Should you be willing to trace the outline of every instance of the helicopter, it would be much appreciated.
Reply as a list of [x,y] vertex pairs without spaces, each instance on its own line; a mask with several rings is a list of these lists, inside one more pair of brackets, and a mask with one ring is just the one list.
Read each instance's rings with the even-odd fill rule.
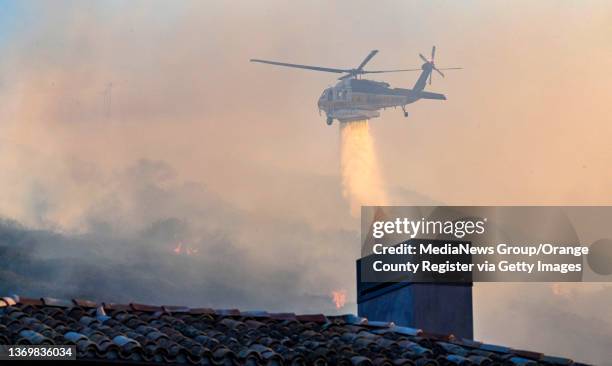
[[[287,63],[258,59],[251,59],[252,62],[324,72],[344,74],[338,78],[339,82],[335,86],[325,89],[319,98],[318,103],[319,111],[324,111],[326,115],[326,121],[329,126],[335,118],[340,122],[348,122],[376,118],[380,116],[379,110],[392,107],[401,107],[405,117],[409,117],[405,106],[421,99],[446,100],[446,95],[425,91],[426,84],[431,84],[433,70],[441,76],[445,76],[441,70],[457,70],[463,68],[457,67],[437,68],[434,62],[436,47],[432,46],[430,60],[419,52],[419,56],[424,62],[420,68],[388,70],[364,70],[365,65],[377,54],[379,50],[372,50],[356,68],[350,69],[331,68]],[[412,89],[400,88],[393,88],[386,82],[362,79],[361,75],[401,72],[410,72],[413,71],[421,71],[420,75]]]

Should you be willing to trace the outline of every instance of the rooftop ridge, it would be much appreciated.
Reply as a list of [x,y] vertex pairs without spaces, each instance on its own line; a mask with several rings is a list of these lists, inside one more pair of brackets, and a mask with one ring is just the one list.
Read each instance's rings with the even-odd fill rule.
[[[312,338],[327,339],[326,347],[347,347],[352,349],[353,358],[362,353],[372,355],[372,349],[394,349],[401,359],[410,356],[416,360],[423,359],[438,362],[424,365],[538,365],[583,365],[566,358],[547,356],[540,353],[458,338],[451,334],[436,334],[387,322],[372,321],[352,314],[332,315],[315,314],[271,313],[264,311],[242,311],[235,309],[194,308],[176,305],[121,304],[101,302],[82,299],[32,298],[13,295],[0,298],[0,344],[75,344],[81,357],[95,359],[127,356],[140,358],[144,361],[158,360],[160,364],[182,360],[189,364],[201,362],[207,348],[211,352],[222,346],[235,353],[231,357],[247,357],[252,350],[265,359],[264,353],[277,354],[283,359],[282,351],[293,345],[293,351],[312,345]],[[175,351],[165,350],[174,356],[156,357],[160,349],[169,345],[168,341],[157,342],[175,338]],[[186,353],[182,356],[175,353],[182,349]],[[298,341],[289,341],[284,338],[291,339],[297,337]],[[278,332],[287,333],[282,338]],[[277,329],[272,334],[269,329]]]

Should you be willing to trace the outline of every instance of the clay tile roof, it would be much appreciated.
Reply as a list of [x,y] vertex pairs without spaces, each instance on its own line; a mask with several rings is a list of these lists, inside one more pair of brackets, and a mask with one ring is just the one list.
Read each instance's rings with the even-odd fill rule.
[[189,307],[183,306],[163,305],[162,306],[163,311],[164,311],[168,313],[189,313],[191,309]]
[[265,318],[270,317],[269,313],[265,311],[255,310],[257,311],[240,311],[240,315],[244,317],[257,318]]
[[5,306],[11,306],[16,304],[16,300],[11,297],[4,297],[1,299]]
[[20,297],[19,301],[20,303],[25,305],[40,306],[44,305],[42,299],[38,298],[34,298]]
[[306,314],[304,315],[297,315],[296,317],[298,321],[303,322],[327,323],[327,318],[322,314]]
[[104,309],[107,310],[129,311],[131,310],[131,307],[129,305],[125,304],[108,303],[104,302],[103,305]]
[[215,314],[215,310],[214,310],[211,308],[191,308],[189,312],[191,314],[197,315],[206,314]]
[[528,359],[539,360],[544,356],[542,353],[532,352],[533,351],[519,350],[514,349],[513,348],[512,353],[518,356],[523,357]]
[[272,319],[279,320],[294,320],[296,321],[297,319],[296,315],[293,313],[271,313],[269,314]]
[[129,305],[108,303],[94,307],[95,302],[78,299],[71,301],[46,298],[38,299],[9,297],[0,299],[0,344],[75,344],[80,364],[197,365],[301,366],[305,365],[378,366],[472,366],[477,365],[500,366],[562,365],[583,366],[568,359],[543,355],[539,353],[486,344],[445,335],[430,334],[421,330],[384,322],[369,322],[365,319],[350,314],[327,317],[321,314],[297,315],[290,313],[268,313],[264,311],[213,310],[209,308],[192,308],[177,306],[159,306],[133,303]]
[[45,297],[41,299],[45,306],[58,307],[66,308],[73,307],[74,303],[70,300],[53,298],[51,297]]
[[237,309],[216,309],[214,310],[215,314],[225,316],[240,316],[241,314],[239,310]]
[[134,311],[147,312],[158,312],[163,310],[161,306],[157,306],[142,304],[135,303],[131,303],[130,306]]
[[468,347],[475,348],[479,348],[482,343],[473,340],[462,338],[463,339],[458,339],[454,341],[457,343]]
[[541,359],[542,362],[545,362],[554,365],[572,365],[573,361],[569,359],[559,357],[547,356],[543,356]]
[[74,304],[80,307],[85,308],[95,308],[99,305],[97,303],[89,300],[77,299],[73,299]]
[[422,337],[444,341],[453,340],[455,340],[456,337],[452,334],[441,334],[422,331],[421,334]]

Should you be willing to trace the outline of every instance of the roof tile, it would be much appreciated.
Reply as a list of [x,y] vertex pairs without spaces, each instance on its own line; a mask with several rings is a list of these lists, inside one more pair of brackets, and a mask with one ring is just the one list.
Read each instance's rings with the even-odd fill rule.
[[214,310],[211,308],[191,308],[189,312],[190,314],[197,315],[208,314],[210,315],[215,314],[215,310]]
[[486,365],[535,365],[538,357],[543,365],[571,365],[571,360],[542,356],[538,353],[518,350],[439,335],[423,333],[420,329],[397,326],[391,323],[373,322],[366,323],[364,319],[348,315],[326,317],[322,314],[298,315],[291,313],[271,313],[256,311],[240,312],[234,309],[214,311],[208,308],[192,308],[171,306],[131,305],[104,303],[96,308],[78,305],[81,300],[73,300],[77,306],[65,307],[62,302],[50,301],[47,297],[37,305],[23,297],[18,303],[0,310],[0,342],[8,344],[76,344],[78,358],[103,364],[124,363],[166,364],[245,365],[253,366],[304,365],[419,366]]
[[298,321],[305,322],[326,323],[328,320],[326,316],[322,314],[305,314],[303,315],[297,315],[296,317]]
[[45,306],[57,307],[66,308],[73,307],[74,303],[70,300],[54,298],[50,297],[45,297],[41,299]]
[[269,313],[265,311],[260,310],[256,310],[254,311],[248,311],[240,312],[241,316],[245,317],[260,318],[266,318],[270,317]]
[[240,316],[241,314],[239,310],[237,309],[215,309],[214,311],[216,315],[225,316]]
[[271,313],[269,314],[270,318],[277,320],[287,320],[296,321],[297,319],[296,315],[293,313]]
[[508,347],[501,346],[497,345],[489,344],[482,343],[479,348],[481,349],[481,350],[494,352],[499,353],[503,353],[508,354],[512,353],[512,350]]
[[8,306],[11,306],[16,305],[16,300],[11,297],[2,297],[2,301]]
[[474,348],[480,348],[480,347],[482,344],[482,342],[480,342],[464,338],[459,339],[455,340],[455,342],[467,347]]
[[134,303],[131,303],[130,306],[134,311],[149,312],[156,312],[161,311],[163,310],[161,306],[150,305]]
[[508,360],[512,365],[521,366],[537,366],[538,363],[536,361],[520,357],[512,357]]
[[569,359],[565,358],[549,356],[543,356],[540,361],[547,363],[555,365],[572,365],[573,361]]
[[541,353],[534,352],[530,351],[513,349],[512,353],[518,356],[534,360],[540,360],[544,355]]
[[34,298],[20,297],[20,301],[18,301],[22,304],[34,306],[43,306],[44,304],[41,298]]
[[99,305],[96,302],[88,300],[82,299],[73,299],[72,301],[78,306],[85,308],[95,308]]
[[125,311],[130,311],[131,309],[131,307],[130,306],[126,304],[108,303],[104,302],[103,305],[104,309],[106,310]]
[[169,313],[189,313],[191,309],[189,307],[185,306],[179,306],[167,305],[163,305],[162,307],[164,311],[168,312]]
[[390,328],[395,326],[396,325],[392,322],[372,321],[367,320],[368,319],[362,318],[366,320],[364,321],[363,319],[360,323],[356,323],[366,325],[371,328]]

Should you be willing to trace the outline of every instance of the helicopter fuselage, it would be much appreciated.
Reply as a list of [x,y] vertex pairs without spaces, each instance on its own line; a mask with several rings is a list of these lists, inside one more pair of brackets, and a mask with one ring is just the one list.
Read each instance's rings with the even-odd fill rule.
[[319,99],[318,104],[319,109],[324,111],[329,119],[336,119],[342,122],[346,122],[376,118],[380,116],[379,110],[392,107],[403,107],[420,99],[422,92],[409,89],[397,88],[391,88],[389,83],[363,79],[350,78],[338,82],[335,86],[325,89]]

